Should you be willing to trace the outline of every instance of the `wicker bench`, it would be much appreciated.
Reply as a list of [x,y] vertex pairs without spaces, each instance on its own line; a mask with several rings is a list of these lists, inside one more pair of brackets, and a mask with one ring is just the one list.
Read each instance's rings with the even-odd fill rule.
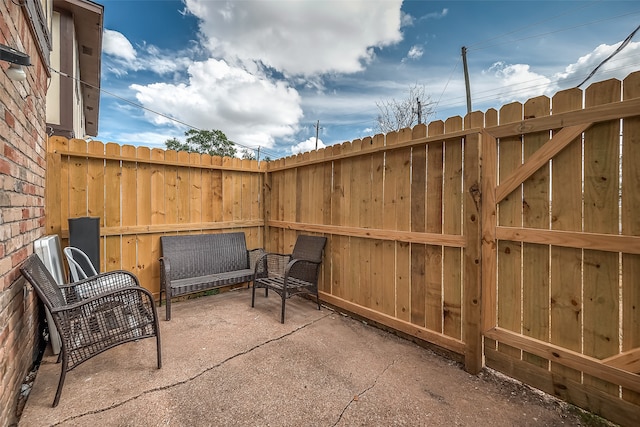
[[251,282],[254,276],[254,268],[256,260],[265,252],[261,249],[247,250],[244,232],[233,233],[161,236],[162,257],[160,259],[160,304],[162,304],[162,294],[165,293],[166,305],[166,320],[171,320],[171,298],[178,296],[217,288],[229,285]]

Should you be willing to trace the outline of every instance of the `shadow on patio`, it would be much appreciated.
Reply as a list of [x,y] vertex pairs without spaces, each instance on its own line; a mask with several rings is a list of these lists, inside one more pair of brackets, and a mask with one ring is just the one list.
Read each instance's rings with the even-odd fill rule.
[[171,322],[164,321],[164,311],[160,311],[164,368],[157,370],[155,363],[155,340],[150,339],[117,347],[86,362],[68,374],[58,408],[51,407],[60,371],[54,356],[45,356],[20,421],[23,426],[58,425],[271,425],[275,426],[428,425],[474,425],[478,423],[500,425],[576,425],[581,421],[574,411],[525,388],[484,373],[477,377],[464,372],[458,365],[410,342],[323,307],[321,311],[308,301],[294,297],[288,302],[286,324],[279,323],[279,300],[275,295],[265,299],[261,291],[256,297],[256,308],[250,308],[250,291],[245,288],[217,295],[176,303]]

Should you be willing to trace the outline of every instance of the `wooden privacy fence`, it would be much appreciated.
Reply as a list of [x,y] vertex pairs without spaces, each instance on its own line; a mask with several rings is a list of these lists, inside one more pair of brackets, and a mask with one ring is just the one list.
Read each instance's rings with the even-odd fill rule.
[[60,235],[65,245],[68,240],[68,218],[91,216],[100,218],[100,271],[123,269],[136,273],[143,285],[158,296],[159,290],[159,278],[160,236],[165,234],[215,232],[235,230],[245,232],[249,248],[263,247],[264,222],[262,195],[264,164],[260,169],[256,161],[244,160],[115,144],[54,137],[49,139],[47,156],[46,211],[47,233]]
[[101,219],[102,269],[123,268],[137,273],[146,288],[158,292],[159,235],[170,233],[214,232],[230,229],[245,230],[249,248],[263,246],[269,251],[289,253],[299,233],[323,234],[328,238],[320,281],[321,300],[458,354],[468,371],[475,373],[486,365],[621,424],[633,425],[640,411],[640,254],[640,71],[622,81],[612,80],[594,84],[584,91],[573,89],[492,110],[346,143],[264,164],[146,148],[51,138],[48,151],[46,216],[48,231],[67,237],[67,218],[98,215]]
[[634,425],[640,415],[640,242],[640,90],[640,73],[633,73],[623,82],[612,80],[592,85],[584,92],[574,89],[488,111],[382,135],[279,160],[269,165],[266,180],[267,239],[279,251],[289,248],[298,232],[320,233],[329,237],[321,291],[322,300],[463,355],[466,369],[474,373],[484,364],[624,425]]
[[465,131],[461,117],[445,121],[347,143],[270,163],[266,186],[268,241],[280,252],[290,247],[298,232],[321,233],[329,237],[320,290],[323,300],[465,356],[465,366],[476,372],[481,366],[480,329],[480,228],[478,204],[475,199],[480,193],[478,129]]

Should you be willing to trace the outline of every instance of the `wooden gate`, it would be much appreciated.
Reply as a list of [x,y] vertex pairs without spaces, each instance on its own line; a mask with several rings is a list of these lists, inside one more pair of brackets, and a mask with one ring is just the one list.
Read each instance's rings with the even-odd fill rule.
[[[640,73],[634,73],[624,81],[610,80],[591,85],[584,93],[577,88],[560,92],[552,98],[540,97],[504,106],[499,112],[499,124],[484,129],[483,138],[483,323],[486,365],[533,386],[627,426],[637,422],[640,402],[640,314],[640,216]],[[494,121],[498,114],[487,113],[487,122]]]

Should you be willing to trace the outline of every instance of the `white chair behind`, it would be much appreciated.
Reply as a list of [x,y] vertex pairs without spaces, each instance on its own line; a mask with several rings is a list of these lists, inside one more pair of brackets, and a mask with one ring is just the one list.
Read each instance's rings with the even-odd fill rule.
[[64,248],[63,252],[68,262],[71,279],[74,282],[94,276],[98,274],[88,256],[83,251],[75,247],[69,246]]

